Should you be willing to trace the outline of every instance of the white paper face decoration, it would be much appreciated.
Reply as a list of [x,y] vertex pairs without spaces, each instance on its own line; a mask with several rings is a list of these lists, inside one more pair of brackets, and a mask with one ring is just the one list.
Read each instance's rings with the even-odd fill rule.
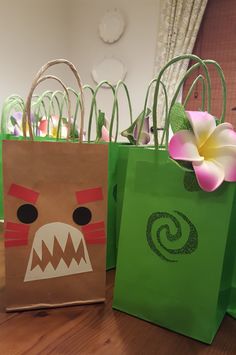
[[[83,234],[76,228],[67,224],[58,222],[54,222],[43,226],[36,232],[31,251],[24,282],[30,281],[58,277],[93,271]],[[70,260],[68,260],[66,251],[68,248],[73,249],[73,251],[69,250]],[[58,250],[55,258],[54,251],[56,246]]]
[[107,43],[113,43],[117,41],[122,35],[124,31],[125,27],[125,22],[124,18],[122,14],[118,9],[113,9],[115,10],[108,10],[101,20],[99,24],[99,34],[102,40]]

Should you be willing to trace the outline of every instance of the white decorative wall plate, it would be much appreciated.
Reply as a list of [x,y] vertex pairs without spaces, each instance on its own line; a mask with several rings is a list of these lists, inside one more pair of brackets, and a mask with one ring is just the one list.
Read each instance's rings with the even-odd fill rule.
[[102,40],[107,43],[113,43],[117,41],[122,35],[124,31],[125,27],[125,21],[123,16],[121,12],[117,9],[112,9],[114,10],[108,10],[101,20],[99,24],[99,34]]
[[[99,83],[104,80],[108,81],[112,86],[116,85],[119,80],[123,80],[125,78],[127,70],[126,69],[124,65],[120,60],[113,58],[105,58],[105,59],[96,65],[94,67],[92,71],[92,76],[95,82]],[[103,86],[106,87],[106,85]]]

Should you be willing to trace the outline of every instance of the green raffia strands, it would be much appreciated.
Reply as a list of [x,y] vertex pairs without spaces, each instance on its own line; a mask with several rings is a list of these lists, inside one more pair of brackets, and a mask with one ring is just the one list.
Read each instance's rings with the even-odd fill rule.
[[[151,113],[151,109],[148,108],[144,111],[142,111],[135,121],[131,124],[129,128],[128,128],[122,132],[121,131],[121,136],[127,138],[132,145],[136,145],[138,141],[138,138],[137,141],[134,139],[133,131],[134,133],[135,126],[139,124],[140,120],[142,125],[143,123],[143,119],[144,113],[146,110],[146,114],[145,117],[146,117]],[[139,131],[141,132],[140,129]]]
[[[90,143],[91,132],[92,124],[93,113],[95,109],[95,118],[97,122],[97,108],[96,95],[94,90],[91,86],[87,85],[83,86],[83,88],[84,91],[88,90],[91,93],[92,97],[92,101],[90,107],[89,119],[88,126],[88,142]],[[81,107],[81,101],[80,103],[80,109]]]
[[[51,96],[50,105],[49,103],[48,117],[47,115],[48,121],[48,136],[49,134],[49,123],[52,116],[54,113],[56,116],[56,111],[54,105],[54,101],[56,102],[57,106],[58,115],[59,119],[58,124],[57,135],[56,139],[57,141],[60,137],[60,126],[62,118],[63,109],[64,105],[64,101],[66,100],[66,97],[63,91],[59,90],[58,90],[54,92],[53,92]],[[67,106],[67,101],[66,104]]]
[[[59,118],[58,122],[57,135],[57,140],[60,139],[61,139],[61,129],[62,119],[64,107],[64,105],[66,105],[66,109],[68,109],[68,99],[65,92],[63,92],[62,100],[61,102]],[[48,124],[48,128],[49,130],[49,126]],[[69,121],[69,116],[68,119]],[[51,120],[51,117],[50,118]]]
[[129,110],[130,117],[130,121],[131,125],[133,121],[132,108],[131,101],[128,89],[125,83],[121,80],[117,83],[115,90],[114,99],[114,101],[112,111],[110,126],[109,130],[109,134],[110,142],[112,139],[112,135],[114,122],[115,116],[116,118],[116,127],[115,142],[116,142],[118,137],[119,123],[119,111],[118,98],[118,94],[120,90],[121,86],[123,88],[127,98]]
[[[41,110],[41,106],[43,109],[44,115],[47,120],[49,121],[49,111],[51,99],[53,92],[48,90],[44,92],[32,106],[33,106],[35,113],[37,109],[37,111],[36,115],[39,117],[40,116],[39,113]],[[35,135],[37,135],[37,122],[34,122],[33,130]],[[48,110],[47,110],[45,102],[47,100],[49,101]],[[48,126],[48,130],[47,135],[49,135],[49,123]]]
[[4,101],[2,110],[1,119],[1,133],[6,134],[7,132],[7,125],[9,120],[11,116],[11,112],[19,110],[23,112],[25,105],[24,107],[24,102],[22,98],[20,96],[16,95],[11,95]]
[[[157,106],[158,98],[160,83],[162,77],[165,71],[173,64],[178,62],[182,60],[193,60],[197,62],[202,68],[203,69],[207,84],[207,91],[208,103],[207,108],[208,106],[208,112],[211,112],[211,84],[208,70],[206,65],[203,60],[201,60],[198,56],[191,54],[187,54],[185,55],[177,56],[167,63],[161,70],[157,78],[154,95],[153,106],[153,119],[154,139],[154,143],[156,148],[158,149],[159,145],[158,141],[157,126]],[[166,130],[166,149],[167,147],[168,138],[169,132],[168,134],[169,129]],[[167,128],[169,127],[169,116],[166,125]]]
[[191,126],[187,117],[184,106],[180,103],[175,103],[172,107],[170,111],[170,115],[169,118],[172,131],[175,133],[181,130],[192,130]]
[[81,106],[80,93],[77,92],[73,89],[69,87],[67,89],[69,93],[73,93],[75,97],[76,101],[75,109],[73,117],[73,124],[71,129],[71,133],[70,134],[72,138],[72,141],[75,141],[76,137],[77,139],[79,138],[79,134],[78,129],[76,129],[77,118],[79,109],[80,106],[80,110],[82,108]]

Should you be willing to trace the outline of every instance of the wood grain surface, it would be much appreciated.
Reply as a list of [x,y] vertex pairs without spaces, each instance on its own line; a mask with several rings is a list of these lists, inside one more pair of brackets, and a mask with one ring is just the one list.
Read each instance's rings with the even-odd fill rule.
[[112,297],[115,271],[107,272],[107,287],[106,292],[107,300],[105,304],[68,307],[48,310],[29,311],[14,313],[5,313],[4,306],[4,255],[3,246],[1,241],[0,249],[0,355],[31,354],[99,354],[104,355],[109,354],[113,355],[128,354],[132,355],[139,354],[175,355],[204,354],[236,354],[236,321],[232,318],[226,317],[212,345],[209,346],[138,319],[112,309]]

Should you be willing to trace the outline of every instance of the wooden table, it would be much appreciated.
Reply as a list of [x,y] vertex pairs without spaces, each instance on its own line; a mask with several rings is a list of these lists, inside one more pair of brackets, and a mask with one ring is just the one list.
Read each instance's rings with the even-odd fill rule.
[[209,346],[138,319],[112,309],[112,299],[114,279],[114,271],[108,271],[107,276],[107,302],[103,304],[61,308],[50,310],[29,311],[16,313],[4,313],[4,266],[3,247],[1,242],[0,245],[0,355],[31,354],[93,354],[110,355],[128,354],[133,355],[137,354],[144,355],[155,354],[159,355],[226,354],[236,354],[236,321],[227,316],[224,321],[212,345]]

